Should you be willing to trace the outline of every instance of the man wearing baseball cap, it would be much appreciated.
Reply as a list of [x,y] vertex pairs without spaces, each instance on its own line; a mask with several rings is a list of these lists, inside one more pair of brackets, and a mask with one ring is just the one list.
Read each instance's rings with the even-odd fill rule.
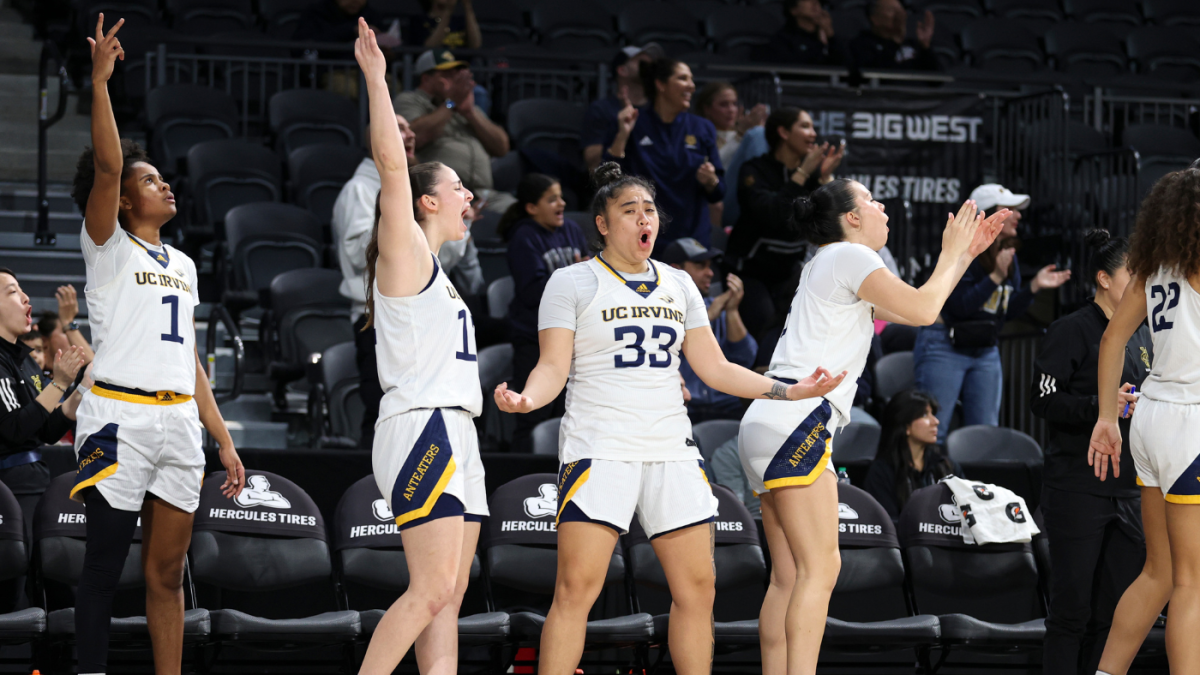
[[396,112],[408,119],[416,136],[417,158],[422,162],[439,161],[454,170],[467,188],[475,192],[493,187],[490,158],[505,155],[510,149],[509,137],[504,129],[492,122],[484,112],[475,105],[475,83],[467,63],[456,58],[448,49],[439,48],[424,52],[416,60],[414,70],[420,82],[415,90],[401,93],[393,100]]
[[999,207],[1012,210],[995,242],[972,262],[947,300],[935,324],[919,328],[913,350],[915,388],[931,393],[939,403],[939,442],[944,442],[957,401],[962,401],[962,425],[998,425],[1003,379],[998,340],[1005,321],[1018,318],[1026,312],[1039,290],[1059,288],[1071,278],[1070,270],[1057,270],[1055,265],[1048,265],[1039,270],[1030,283],[1024,285],[1016,253],[1019,243],[1016,237],[1022,210],[1030,206],[1030,195],[1013,193],[1000,184],[982,184],[969,195],[980,210],[991,216]]
[[617,51],[612,63],[613,89],[607,96],[592,103],[585,114],[581,137],[585,162],[589,171],[600,164],[604,141],[615,134],[617,113],[624,108],[623,94],[634,107],[644,106],[647,100],[642,86],[639,71],[641,63],[664,57],[666,52],[656,43],[651,42],[641,46],[627,46]]
[[[707,248],[693,237],[679,238],[667,245],[662,254],[661,261],[688,273],[695,283],[708,308],[708,317],[715,336],[726,358],[731,362],[747,368],[752,368],[759,347],[754,338],[749,335],[739,314],[738,307],[744,295],[742,281],[732,273],[726,277],[726,290],[714,298],[709,296],[713,274],[713,261],[723,254],[719,249]],[[710,419],[741,419],[743,411],[742,401],[738,398],[712,389],[703,383],[684,358],[680,371],[692,399],[688,402],[688,414],[693,424]]]

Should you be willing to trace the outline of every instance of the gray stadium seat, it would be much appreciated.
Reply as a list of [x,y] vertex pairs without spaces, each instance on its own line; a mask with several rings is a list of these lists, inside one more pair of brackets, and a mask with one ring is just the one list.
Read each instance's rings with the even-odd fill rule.
[[580,133],[586,109],[582,104],[556,100],[535,98],[517,101],[510,105],[507,115],[508,129],[515,147],[529,149],[539,149],[571,158],[581,153]]
[[234,30],[253,28],[254,24],[253,9],[249,0],[167,0],[167,9],[173,15],[173,28],[192,35],[203,36]]
[[1136,27],[1141,25],[1142,19],[1137,0],[1064,0],[1063,5],[1067,16],[1075,20],[1090,23],[1125,24]]
[[524,171],[520,154],[516,149],[503,156],[491,159],[491,167],[493,176],[494,188],[497,190],[514,193],[524,174]]
[[1143,9],[1147,20],[1157,25],[1172,26],[1200,26],[1200,6],[1191,0],[1143,0]]
[[1126,46],[1130,59],[1137,64],[1138,73],[1150,76],[1165,82],[1186,82],[1200,77],[1200,59],[1197,55],[1196,40],[1189,30],[1182,26],[1145,26],[1131,32],[1126,39]]
[[[34,584],[47,603],[48,615],[43,617],[48,640],[68,648],[75,640],[75,607],[62,604],[62,599],[71,597],[69,590],[78,586],[86,547],[87,530],[84,505],[70,500],[69,493],[76,481],[76,472],[70,471],[53,479],[36,507],[34,518],[35,555]],[[149,636],[147,619],[144,615],[145,581],[141,560],[141,526],[136,529],[118,584],[111,623],[111,640],[116,649],[147,649]],[[211,620],[208,610],[190,606],[184,614],[184,643],[191,648],[197,648],[205,642],[210,632]],[[186,605],[193,605],[195,596],[191,588],[191,578],[185,565],[184,593]],[[35,624],[32,617],[27,617],[31,626]]]
[[322,227],[315,215],[291,204],[256,203],[237,206],[229,211],[226,224],[226,235],[230,266],[229,285],[232,290],[250,292],[250,301],[257,301],[258,292],[267,288],[276,276],[290,270],[320,266],[323,260]]
[[539,423],[534,428],[532,434],[533,454],[538,455],[557,456],[559,451],[559,431],[561,423],[561,418],[552,418]]
[[243,204],[281,201],[283,194],[283,171],[279,158],[259,144],[241,140],[232,139],[201,142],[191,147],[187,154],[188,177],[199,225],[215,227],[223,223],[229,210]]
[[507,342],[482,348],[478,353],[478,365],[483,397],[483,410],[481,416],[481,441],[492,447],[506,446],[511,440],[515,427],[515,416],[500,412],[494,400],[494,390],[501,382],[511,382],[513,375],[512,365],[513,357],[513,346]]
[[279,92],[272,96],[269,103],[269,117],[270,129],[275,139],[276,152],[285,157],[298,148],[319,143],[330,143],[359,147],[360,116],[358,106],[349,99],[327,91],[304,89],[292,89]]
[[335,144],[316,144],[300,147],[291,153],[288,160],[290,201],[314,213],[323,225],[330,225],[333,207],[344,184],[353,176],[364,157],[364,151],[358,147]]
[[[489,498],[488,536],[483,538],[483,550],[486,561],[485,568],[494,605],[500,611],[519,608],[524,611],[509,611],[513,640],[520,645],[535,645],[539,642],[550,597],[555,589],[557,566],[557,536],[554,527],[557,500],[556,474],[529,474],[502,485]],[[647,612],[590,619],[586,628],[585,650],[643,646],[650,642],[654,634],[653,618]],[[627,597],[622,591],[627,576],[624,556],[619,543],[611,557],[604,585]],[[597,608],[611,606],[602,599],[597,602]],[[623,607],[628,606],[623,601],[615,604]]]
[[939,616],[943,644],[949,651],[978,650],[1030,651],[1041,648],[1045,633],[1042,601],[1038,586],[1038,572],[1031,546],[1027,544],[968,545],[963,543],[958,526],[961,516],[951,499],[950,489],[945,483],[916,490],[902,511],[898,530],[906,555],[916,611]]
[[285,385],[304,376],[306,365],[312,362],[313,355],[322,353],[331,346],[355,340],[349,302],[338,290],[342,277],[339,271],[320,268],[305,268],[282,272],[272,279],[269,286],[270,308],[260,326],[260,339],[269,362],[267,372],[276,383],[277,402],[286,402]]
[[879,425],[860,422],[851,422],[848,426],[838,428],[833,435],[831,460],[836,467],[850,466],[854,465],[863,466],[869,465],[875,458],[878,448],[881,431]]
[[187,172],[185,161],[191,147],[204,141],[232,139],[238,126],[238,110],[232,97],[220,90],[193,84],[171,84],[151,89],[146,96],[146,110],[147,124],[150,128],[150,150],[161,171],[168,176]]
[[948,455],[962,466],[965,474],[971,479],[1003,486],[1023,497],[1031,510],[1036,508],[1040,500],[1043,463],[1043,453],[1036,440],[1024,433],[1014,429],[981,425],[973,425],[953,430],[946,438],[946,448]]
[[356,344],[352,341],[336,344],[323,350],[317,371],[310,382],[309,415],[312,422],[314,442],[320,447],[357,447],[361,437],[361,428],[364,409],[359,393],[360,377],[356,360]]
[[913,388],[915,380],[913,361],[913,355],[911,351],[901,351],[885,355],[875,365],[875,392],[880,400],[885,403],[898,393],[907,389]]
[[540,37],[540,44],[545,48],[581,53],[614,45],[614,16],[603,7],[588,3],[567,4],[557,0],[545,0],[531,10],[531,22],[533,29]]
[[509,307],[515,294],[513,277],[507,276],[491,282],[487,288],[487,295],[489,316],[496,319],[503,319],[508,315]]
[[319,0],[308,0],[301,2],[294,0],[259,0],[259,13],[267,22],[267,34],[271,37],[282,40],[291,39],[307,5]]
[[692,429],[693,439],[698,445],[702,456],[707,463],[710,459],[713,453],[722,445],[730,439],[738,436],[740,421],[736,420],[708,420],[694,425]]
[[988,19],[975,20],[967,25],[960,37],[964,51],[970,56],[970,62],[973,67],[987,71],[1012,74],[1029,73],[1041,69],[1045,62],[1036,36],[1022,21],[1015,19]]
[[[371,636],[388,607],[408,588],[410,581],[401,533],[390,519],[391,514],[373,476],[369,475],[354,483],[344,494],[337,505],[333,530],[335,567],[343,606],[359,612],[364,636]],[[506,613],[488,610],[482,613],[459,616],[459,642],[462,647],[500,646],[509,640],[509,619]],[[480,561],[477,556],[471,567],[469,585],[476,586],[482,582]],[[499,666],[500,651],[493,650],[494,665]],[[503,672],[503,667],[497,667],[493,672]],[[375,533],[361,534],[366,529]]]
[[483,43],[488,49],[526,42],[528,37],[520,9],[507,0],[489,0],[475,7],[475,12],[482,36]]
[[1121,48],[1118,38],[1102,25],[1067,22],[1056,25],[1045,34],[1046,54],[1053,59],[1056,70],[1084,77],[1110,77],[1129,73],[1125,51]]
[[[15,597],[17,588],[27,571],[29,558],[24,529],[24,518],[20,505],[7,486],[0,484],[0,585],[6,587],[6,597]],[[17,609],[10,607],[0,607],[0,644],[9,645],[27,643],[39,638],[46,632],[47,620],[45,609],[39,607]]]
[[745,59],[749,59],[754,49],[768,43],[782,22],[782,16],[770,13],[766,9],[727,5],[718,8],[703,19],[707,35],[716,47],[718,53]]
[[618,31],[625,37],[628,44],[644,44],[648,42],[657,42],[669,53],[681,53],[701,50],[704,45],[698,29],[698,23],[690,14],[680,11],[674,6],[664,3],[638,3],[627,6],[617,16]]
[[1145,124],[1135,124],[1127,127],[1122,134],[1122,144],[1137,151],[1141,160],[1170,158],[1179,160],[1185,166],[1200,155],[1200,140],[1190,130],[1163,125]]
[[358,611],[324,611],[336,601],[324,520],[312,498],[292,482],[276,474],[250,469],[246,470],[246,487],[236,500],[224,497],[219,489],[226,478],[225,471],[210,474],[202,487],[200,507],[196,514],[190,553],[194,577],[200,594],[212,610],[212,638],[219,644],[271,650],[276,664],[285,661],[290,652],[307,664],[314,665],[312,647],[327,645],[341,648],[340,668],[349,673],[354,663],[354,645],[362,631]]
[[945,16],[954,14],[976,18],[984,15],[983,8],[974,0],[918,0],[913,3],[911,13],[916,14],[922,14],[926,11],[933,12],[937,21],[941,21]]

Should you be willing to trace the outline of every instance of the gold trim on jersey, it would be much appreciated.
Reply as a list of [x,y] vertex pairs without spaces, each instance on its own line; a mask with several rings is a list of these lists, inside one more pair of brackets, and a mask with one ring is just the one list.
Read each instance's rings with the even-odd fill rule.
[[456,469],[456,464],[453,456],[451,456],[442,474],[424,503],[419,509],[407,512],[395,517],[396,525],[401,526],[412,521],[429,515],[444,491]]
[[806,475],[802,476],[789,476],[771,480],[764,481],[764,486],[769,490],[782,487],[797,486],[804,486],[812,484],[818,478],[822,475],[831,459],[831,447],[832,437],[826,440],[826,448],[823,456],[817,463],[813,471]]
[[193,400],[193,396],[169,391],[148,392],[136,393],[118,390],[97,382],[92,386],[91,391],[98,396],[114,400],[151,405],[173,405]]
[[148,255],[165,269],[170,265],[169,255],[165,249],[161,252],[151,250],[144,244],[130,233],[126,232],[132,242],[139,247],[143,249]]
[[[628,285],[630,282],[603,259],[602,254],[597,254],[594,259],[606,270],[609,272],[623,284]],[[653,283],[658,286],[661,282],[661,275],[656,265],[653,261],[648,259],[647,262],[656,275]]]

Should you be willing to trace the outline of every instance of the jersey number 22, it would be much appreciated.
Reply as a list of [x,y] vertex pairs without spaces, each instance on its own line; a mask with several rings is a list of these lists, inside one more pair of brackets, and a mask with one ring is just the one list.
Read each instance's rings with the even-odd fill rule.
[[1165,287],[1161,285],[1155,285],[1151,287],[1151,297],[1158,300],[1152,311],[1150,325],[1154,333],[1174,327],[1172,322],[1165,317],[1166,312],[1176,307],[1180,298],[1180,287],[1178,283],[1172,282]]

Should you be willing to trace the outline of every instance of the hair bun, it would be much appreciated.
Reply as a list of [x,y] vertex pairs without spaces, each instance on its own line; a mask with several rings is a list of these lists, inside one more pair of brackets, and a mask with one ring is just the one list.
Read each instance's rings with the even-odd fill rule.
[[621,179],[623,175],[620,165],[615,162],[605,162],[597,167],[593,173],[593,178],[592,178],[594,190],[598,190],[609,184],[613,183]]
[[802,224],[810,221],[813,217],[816,209],[816,205],[810,197],[806,196],[797,198],[794,202],[794,217],[797,222]]
[[1092,250],[1098,250],[1104,247],[1112,238],[1107,229],[1097,228],[1087,231],[1084,236],[1085,242]]

